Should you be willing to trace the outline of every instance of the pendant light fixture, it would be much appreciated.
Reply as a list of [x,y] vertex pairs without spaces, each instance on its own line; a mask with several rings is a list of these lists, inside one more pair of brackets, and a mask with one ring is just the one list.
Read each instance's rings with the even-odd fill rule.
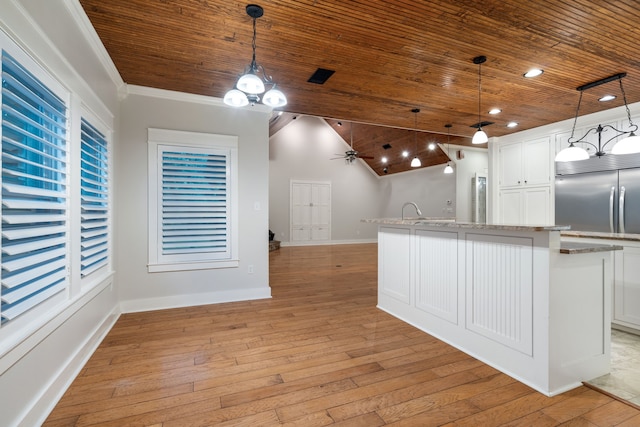
[[481,65],[486,62],[486,56],[478,56],[473,59],[474,64],[478,65],[478,117],[477,130],[472,139],[472,144],[482,144],[488,142],[488,137],[486,133],[482,130],[481,123]]
[[[246,12],[253,20],[252,61],[245,69],[242,76],[237,81],[235,87],[226,93],[224,99],[225,104],[236,107],[241,107],[249,104],[254,105],[260,101],[264,104],[274,108],[281,107],[287,104],[286,96],[278,89],[273,81],[271,76],[267,74],[263,66],[259,65],[256,61],[256,19],[262,17],[264,12],[261,6],[253,4],[246,5]],[[260,94],[265,92],[267,86],[271,87],[263,96],[261,101]]]
[[[571,135],[568,140],[569,146],[558,153],[555,158],[555,162],[563,162],[583,160],[589,159],[589,154],[584,148],[574,145],[577,143],[586,144],[595,148],[595,156],[600,157],[606,155],[605,149],[606,145],[623,135],[629,135],[618,142],[612,147],[611,153],[616,155],[621,154],[640,153],[640,137],[635,134],[639,127],[632,122],[631,117],[622,83],[622,78],[626,77],[626,73],[619,73],[581,86],[576,89],[581,92],[572,128]],[[626,131],[620,130],[610,125],[600,125],[590,129],[580,139],[575,139],[574,135],[583,93],[586,90],[615,80],[619,80],[620,87],[622,94],[630,130]],[[602,133],[608,130],[614,131],[614,135],[605,141],[602,141]],[[586,140],[588,136],[593,133],[597,134],[597,145]]]
[[414,128],[414,139],[415,151],[415,155],[411,162],[410,166],[414,168],[416,167],[420,167],[421,166],[421,162],[419,158],[417,156],[417,150],[418,152],[417,145],[417,115],[420,111],[420,109],[416,108],[415,108],[411,110],[414,114],[415,115]]
[[450,164],[450,154],[449,150],[450,144],[450,128],[453,126],[450,124],[446,124],[445,126],[447,129],[447,155],[448,159],[447,164],[444,170],[444,174],[449,174],[453,173],[453,169]]

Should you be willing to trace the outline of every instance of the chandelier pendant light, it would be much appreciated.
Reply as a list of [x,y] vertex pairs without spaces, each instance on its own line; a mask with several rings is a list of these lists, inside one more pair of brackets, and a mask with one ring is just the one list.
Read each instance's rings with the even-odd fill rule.
[[[622,78],[626,77],[626,73],[619,73],[581,86],[577,88],[580,94],[570,138],[568,140],[569,146],[558,153],[555,158],[555,162],[563,162],[583,160],[589,159],[589,153],[584,148],[574,145],[578,143],[590,145],[596,150],[595,156],[600,157],[606,155],[605,148],[608,144],[623,135],[629,135],[616,143],[612,148],[611,153],[616,155],[623,154],[637,153],[640,152],[640,137],[635,134],[639,127],[633,123],[622,83]],[[618,79],[623,99],[630,130],[623,131],[610,125],[599,125],[590,129],[579,139],[574,138],[575,130],[579,113],[583,92],[588,89],[610,82]],[[597,134],[597,145],[588,141],[587,137],[593,133]],[[603,143],[602,134],[607,131],[612,131],[615,133]]]
[[418,148],[417,141],[417,115],[420,111],[420,109],[419,108],[415,108],[411,110],[414,114],[415,118],[414,123],[414,137],[415,155],[410,164],[410,166],[414,168],[419,167],[421,167],[421,162],[417,155]]
[[474,64],[478,65],[478,117],[477,130],[472,139],[472,144],[482,144],[488,142],[488,137],[486,133],[482,130],[481,121],[481,91],[482,93],[481,84],[481,65],[486,62],[486,56],[478,56],[473,59]]
[[[246,5],[246,12],[253,20],[252,59],[251,63],[245,69],[242,76],[236,82],[235,87],[226,93],[224,99],[225,104],[236,107],[242,107],[249,104],[254,105],[260,101],[264,104],[274,108],[281,107],[287,104],[286,96],[278,89],[273,81],[271,76],[267,74],[263,66],[259,65],[256,61],[256,20],[263,16],[264,11],[261,6],[253,4]],[[259,96],[264,93],[262,100]],[[270,89],[265,93],[267,86]]]
[[447,164],[444,170],[445,175],[446,174],[450,174],[454,172],[454,171],[450,164],[450,150],[449,152],[450,144],[450,128],[453,126],[450,124],[446,124],[445,126],[447,129],[447,155],[448,159]]

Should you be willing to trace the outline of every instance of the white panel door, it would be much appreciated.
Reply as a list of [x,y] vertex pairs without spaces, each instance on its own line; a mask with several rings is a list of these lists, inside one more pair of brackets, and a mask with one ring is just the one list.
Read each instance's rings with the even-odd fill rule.
[[292,182],[291,187],[291,241],[306,241],[311,239],[311,212],[310,208],[311,200],[311,188],[309,184]]
[[311,184],[311,214],[312,240],[326,240],[330,239],[330,223],[331,213],[330,209],[331,193],[331,188],[329,184],[313,183],[315,184]]
[[331,185],[327,182],[291,181],[290,199],[291,213],[291,240],[296,242],[330,240],[331,232]]

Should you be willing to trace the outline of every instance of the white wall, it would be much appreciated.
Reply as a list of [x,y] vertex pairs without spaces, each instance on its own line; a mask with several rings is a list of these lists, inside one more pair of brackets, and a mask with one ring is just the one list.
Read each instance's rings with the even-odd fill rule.
[[[443,174],[444,165],[438,165],[386,176],[380,179],[378,199],[380,212],[379,217],[401,217],[403,204],[408,201],[416,203],[425,217],[444,217],[451,218],[455,217],[456,187],[456,173],[454,168],[454,174]],[[407,206],[405,210],[405,216],[417,217],[414,207]]]
[[[361,160],[349,166],[341,160],[329,160],[348,149],[348,144],[322,119],[309,116],[300,116],[270,138],[270,169],[269,173],[270,209],[269,225],[278,240],[289,243],[289,198],[290,180],[327,181],[332,182],[332,233],[331,242],[338,243],[377,239],[377,225],[359,222],[362,218],[400,217],[403,203],[410,201],[417,203],[425,217],[455,217],[458,200],[456,192],[457,175],[461,172],[465,177],[476,170],[486,171],[487,152],[475,152],[458,165],[454,165],[455,174],[444,175],[442,165],[379,177]],[[416,216],[415,209],[407,207],[405,212],[407,216]],[[461,202],[465,210],[470,210],[470,200]],[[470,180],[465,185],[464,194],[470,194]]]
[[487,150],[472,147],[452,146],[451,153],[455,153],[458,149],[464,151],[464,159],[455,159],[456,187],[456,220],[463,222],[470,222],[472,219],[472,208],[471,201],[472,197],[471,190],[471,180],[477,173],[488,174],[488,157]]
[[[113,281],[109,278],[80,291],[76,288],[71,289],[70,297],[55,313],[45,314],[12,332],[11,339],[19,338],[17,345],[8,345],[6,338],[0,345],[0,424],[7,426],[21,425],[28,426],[40,425],[53,406],[115,321],[119,313]],[[76,0],[23,0],[19,1],[3,0],[0,9],[0,27],[19,45],[72,93],[72,109],[82,104],[109,127],[114,128],[118,105],[117,85],[90,46],[83,32],[81,20],[87,18]],[[4,330],[11,331],[14,323]]]
[[343,154],[349,147],[336,132],[322,119],[310,116],[300,116],[271,137],[269,143],[269,190],[270,196],[269,227],[276,235],[275,239],[284,242],[290,242],[290,203],[289,196],[291,180],[322,181],[331,182],[332,200],[332,229],[331,242],[351,242],[377,238],[377,226],[360,222],[361,218],[371,218],[379,216],[377,199],[378,177],[360,160],[348,166],[343,160],[329,160]]
[[[117,235],[119,250],[116,255],[116,268],[120,279],[118,289],[122,310],[126,312],[270,297],[268,281],[268,126],[269,110],[259,106],[236,109],[226,107],[220,100],[146,88],[129,87],[130,94],[121,102],[120,141],[115,159],[117,219]],[[149,127],[156,128],[239,136],[239,268],[231,268],[176,272],[147,273],[148,243],[147,216],[147,131]],[[248,273],[248,265],[253,265],[253,274]]]

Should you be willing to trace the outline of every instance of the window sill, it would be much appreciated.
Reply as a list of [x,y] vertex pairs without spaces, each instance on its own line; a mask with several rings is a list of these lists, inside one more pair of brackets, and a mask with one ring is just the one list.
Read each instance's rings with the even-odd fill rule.
[[202,262],[180,263],[156,264],[148,264],[148,273],[162,272],[183,271],[228,268],[236,268],[240,265],[238,260],[226,260],[222,261],[212,261]]

